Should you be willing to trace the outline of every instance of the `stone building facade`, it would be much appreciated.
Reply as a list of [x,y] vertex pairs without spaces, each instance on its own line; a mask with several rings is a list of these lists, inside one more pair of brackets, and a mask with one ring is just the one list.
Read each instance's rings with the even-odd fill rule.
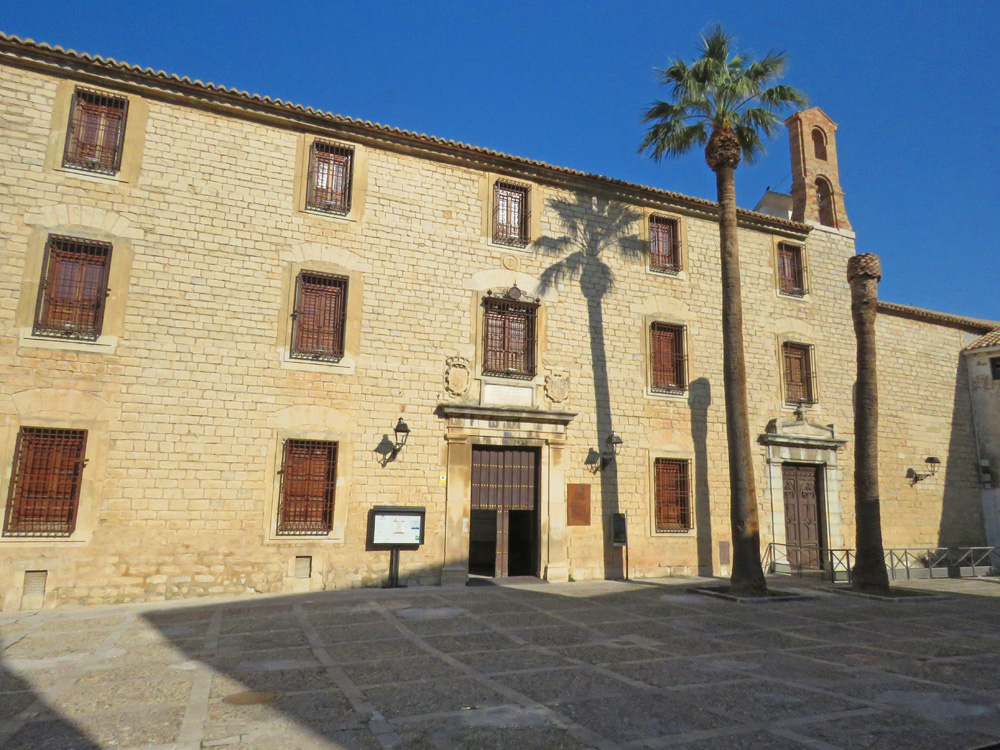
[[[625,551],[613,544],[613,513],[625,514],[629,575],[728,574],[729,521],[722,378],[718,231],[714,203],[317,111],[4,36],[0,41],[0,287],[0,485],[8,489],[0,547],[0,597],[3,609],[374,585],[386,581],[390,553],[371,542],[371,511],[384,505],[425,509],[424,543],[401,552],[401,576],[414,583],[465,583],[471,572],[577,579],[624,575]],[[740,234],[750,417],[761,447],[755,465],[764,541],[847,548],[853,540],[851,429],[854,342],[845,270],[855,248],[836,168],[835,126],[821,111],[809,110],[790,119],[795,169],[791,217],[741,210]],[[885,304],[879,326],[883,408],[883,514],[887,546],[978,544],[984,537],[977,449],[962,348],[997,325]],[[943,461],[937,475],[915,483],[906,475],[931,455]]]

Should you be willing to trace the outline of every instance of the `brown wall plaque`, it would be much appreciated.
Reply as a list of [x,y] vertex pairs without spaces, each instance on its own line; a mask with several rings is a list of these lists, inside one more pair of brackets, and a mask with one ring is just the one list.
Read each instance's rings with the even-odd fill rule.
[[567,489],[567,526],[589,526],[591,522],[591,484],[568,484]]

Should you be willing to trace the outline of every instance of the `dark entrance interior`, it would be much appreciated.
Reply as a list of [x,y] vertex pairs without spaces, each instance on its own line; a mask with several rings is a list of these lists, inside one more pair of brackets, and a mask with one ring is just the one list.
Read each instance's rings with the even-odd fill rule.
[[539,449],[483,446],[473,446],[469,568],[470,574],[494,577],[523,576],[537,576],[539,567],[539,536],[538,495]]
[[823,567],[823,556],[821,552],[824,534],[820,504],[821,468],[815,465],[786,464],[782,464],[787,554],[789,564],[793,567],[819,570]]

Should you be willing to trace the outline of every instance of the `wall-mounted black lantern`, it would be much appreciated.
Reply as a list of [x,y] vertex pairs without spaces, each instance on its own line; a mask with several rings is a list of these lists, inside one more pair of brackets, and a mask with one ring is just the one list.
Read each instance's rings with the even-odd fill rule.
[[396,460],[401,450],[406,443],[411,430],[401,417],[400,417],[393,429],[395,440],[391,440],[388,435],[384,434],[381,441],[374,451],[380,457],[378,460],[381,466],[385,466],[389,463]]
[[605,448],[601,455],[598,469],[602,471],[613,462],[620,453],[623,443],[622,438],[618,435],[616,431],[612,431],[605,440]]
[[941,464],[941,460],[937,457],[933,456],[929,456],[925,460],[927,471],[923,472],[919,472],[911,468],[907,470],[907,476],[911,481],[911,486],[930,477],[935,476]]

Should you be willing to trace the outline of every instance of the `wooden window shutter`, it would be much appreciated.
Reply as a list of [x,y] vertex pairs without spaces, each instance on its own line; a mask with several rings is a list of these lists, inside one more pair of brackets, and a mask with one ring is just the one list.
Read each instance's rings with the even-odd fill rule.
[[33,328],[34,335],[97,341],[102,331],[112,248],[111,244],[64,236],[52,235],[47,242]]
[[667,532],[686,531],[692,528],[689,473],[690,462],[686,460],[662,458],[658,458],[654,460],[655,508],[655,523],[657,532]]
[[280,484],[277,529],[278,535],[297,534],[325,534],[332,530],[336,485],[337,452],[338,446],[336,442],[288,439],[284,444]]
[[684,347],[684,326],[653,322],[650,329],[651,369],[651,389],[656,392],[679,393],[687,390],[686,365],[686,357]]
[[677,220],[655,215],[649,218],[650,246],[650,270],[661,272],[674,273],[680,270],[679,236]]
[[353,147],[325,141],[317,140],[310,146],[310,156],[306,203],[307,208],[342,215],[348,214],[351,210],[354,154]]
[[84,464],[87,432],[82,430],[23,427],[18,433],[3,532],[4,536],[70,536],[75,529]]
[[779,288],[782,293],[797,296],[802,296],[806,293],[805,274],[803,259],[802,248],[798,246],[780,242],[778,250],[779,254]]
[[289,357],[296,359],[337,362],[343,358],[345,345],[348,277],[336,275],[304,271],[297,276],[293,311],[292,340]]
[[120,171],[128,107],[128,98],[82,87],[76,87],[72,101],[63,160],[63,166],[106,174],[115,174]]
[[503,180],[499,180],[494,184],[493,241],[499,244],[524,247],[529,243],[530,235],[529,187]]
[[811,347],[807,345],[791,343],[784,343],[783,349],[785,392],[786,403],[793,405],[801,403],[811,404],[815,403],[814,382],[811,358]]
[[486,297],[484,301],[483,360],[483,374],[526,379],[534,377],[535,372],[536,304],[491,297]]

